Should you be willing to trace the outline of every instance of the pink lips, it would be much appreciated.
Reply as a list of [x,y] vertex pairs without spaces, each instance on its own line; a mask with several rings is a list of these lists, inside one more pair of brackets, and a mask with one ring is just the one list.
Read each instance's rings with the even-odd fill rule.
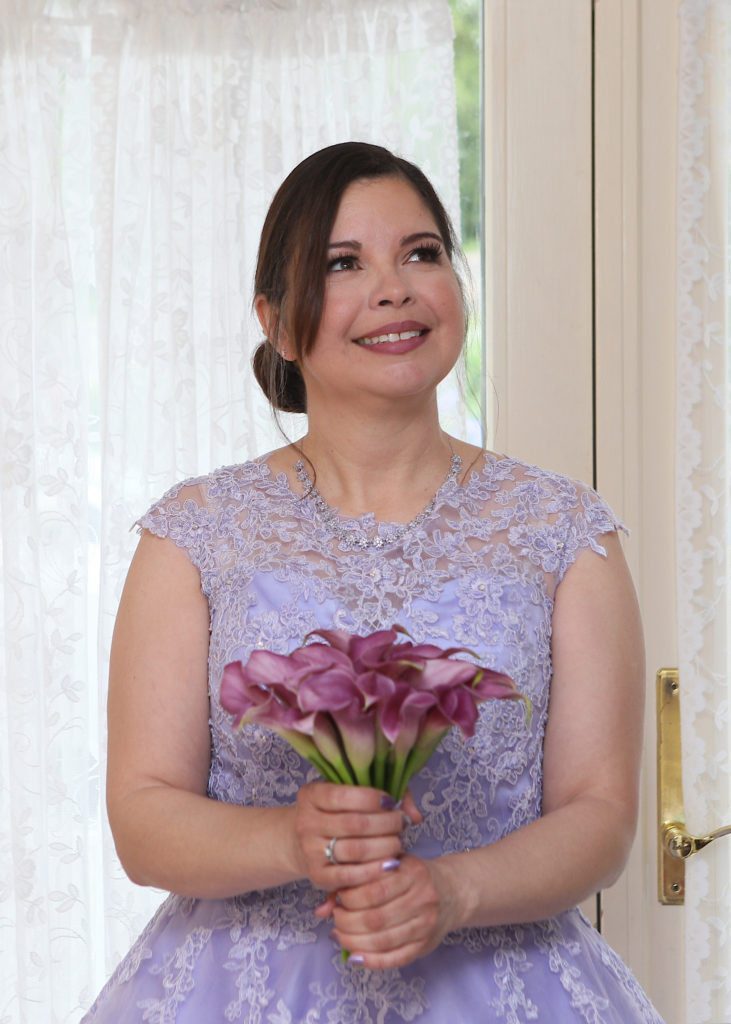
[[392,333],[403,333],[409,331],[425,331],[429,329],[426,324],[419,322],[406,320],[408,321],[393,322],[382,325],[376,329],[358,336],[364,338],[370,338]]
[[426,339],[426,334],[408,339],[392,342],[385,342],[372,345],[364,345],[358,346],[363,350],[375,353],[386,354],[398,354],[410,351],[424,343]]
[[375,353],[388,354],[401,354],[420,346],[426,339],[429,329],[425,324],[415,321],[404,321],[385,324],[370,332],[359,336],[365,338],[372,338],[387,334],[398,334],[413,331],[425,332],[419,336],[408,339],[399,340],[392,342],[383,342],[372,345],[360,345],[359,347]]

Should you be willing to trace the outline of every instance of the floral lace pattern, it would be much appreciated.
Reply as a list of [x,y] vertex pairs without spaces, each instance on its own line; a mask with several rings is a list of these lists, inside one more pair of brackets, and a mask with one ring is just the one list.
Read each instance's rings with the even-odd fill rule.
[[[10,0],[0,5],[0,235],[3,241],[0,286],[0,504],[2,508],[0,670],[0,918],[3,922],[0,961],[1,1017],[29,1024],[77,1021],[160,902],[157,891],[133,885],[119,866],[104,809],[106,677],[115,615],[134,548],[131,520],[174,479],[263,452],[282,440],[250,363],[262,335],[249,298],[263,218],[278,184],[305,156],[329,144],[357,138],[382,144],[423,168],[459,229],[460,191],[452,26],[449,0],[59,0]],[[479,427],[460,398],[461,362],[437,388],[443,426],[457,436],[479,437]],[[303,417],[284,416],[285,430],[297,437]]]
[[[731,148],[729,126],[731,103],[731,7],[723,0],[684,0],[678,5],[677,222],[676,519],[677,611],[685,813],[690,831],[702,835],[731,820],[731,763],[729,759],[729,563],[728,546],[731,497],[728,468],[731,397],[728,372],[730,336],[728,294],[729,228],[727,196]],[[691,858],[686,867],[684,924],[685,1018],[703,1024],[731,1019],[731,898],[729,845],[727,840],[704,849],[702,857]]]
[[[584,484],[489,452],[463,485],[453,478],[442,487],[430,516],[400,540],[375,550],[344,549],[319,520],[313,505],[292,490],[285,474],[273,475],[264,457],[177,484],[139,520],[139,526],[184,548],[198,569],[211,612],[209,663],[212,753],[208,795],[218,800],[268,806],[289,803],[313,771],[282,739],[255,725],[235,734],[217,699],[224,664],[263,646],[286,654],[313,628],[335,626],[363,634],[400,621],[419,642],[464,644],[495,668],[508,672],[533,702],[532,722],[527,726],[520,706],[509,702],[485,702],[472,740],[451,733],[411,785],[425,821],[407,831],[407,847],[426,858],[491,843],[540,815],[542,746],[551,677],[551,619],[556,588],[583,548],[606,554],[597,537],[623,527],[600,497]],[[454,931],[434,953],[404,969],[373,973],[344,965],[327,933],[329,926],[311,915],[321,896],[304,882],[219,901],[170,899],[100,997],[86,1020],[110,1022],[123,1006],[126,1020],[194,1021],[203,1006],[208,1019],[275,1024],[304,1021],[385,1024],[411,1020],[429,1024],[489,1013],[489,1019],[514,1024],[537,1020],[585,1021],[600,1024],[661,1021],[631,976],[577,909],[536,924]],[[211,986],[210,971],[218,972],[216,1004],[196,1003],[195,985]],[[367,515],[344,521],[389,535],[389,526]]]

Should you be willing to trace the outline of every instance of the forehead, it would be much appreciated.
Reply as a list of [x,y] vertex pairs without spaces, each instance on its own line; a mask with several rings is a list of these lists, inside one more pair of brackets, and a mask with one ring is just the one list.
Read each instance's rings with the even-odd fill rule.
[[418,192],[410,183],[399,177],[358,180],[349,185],[343,194],[333,227],[333,237],[344,237],[343,230],[348,237],[353,237],[352,232],[356,230],[361,234],[387,233],[401,236],[420,230],[439,231],[433,215]]

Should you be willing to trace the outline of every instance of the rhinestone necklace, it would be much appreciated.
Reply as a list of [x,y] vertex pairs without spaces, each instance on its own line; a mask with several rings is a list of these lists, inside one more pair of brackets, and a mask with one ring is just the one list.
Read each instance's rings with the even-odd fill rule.
[[339,523],[340,514],[336,510],[326,503],[312,483],[302,460],[298,460],[294,467],[299,481],[310,490],[307,496],[312,502],[322,521],[347,549],[361,549],[378,548],[398,542],[409,532],[421,524],[431,513],[441,492],[448,482],[457,476],[462,462],[461,456],[453,452],[448,473],[444,481],[427,506],[409,522],[398,526],[386,538],[377,534],[370,538],[363,533],[358,534]]

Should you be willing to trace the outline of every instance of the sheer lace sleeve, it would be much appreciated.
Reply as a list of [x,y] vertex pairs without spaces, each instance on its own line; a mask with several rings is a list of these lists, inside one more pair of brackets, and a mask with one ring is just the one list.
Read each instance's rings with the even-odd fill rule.
[[556,585],[561,581],[582,550],[589,548],[603,557],[607,557],[606,548],[597,540],[601,535],[610,532],[621,531],[629,536],[629,531],[625,524],[618,518],[608,504],[597,492],[587,485],[576,482],[577,497],[574,507],[569,510],[565,525],[566,529],[563,539],[562,555],[556,575]]
[[160,538],[168,538],[184,551],[201,574],[201,589],[209,597],[216,571],[212,541],[216,531],[216,515],[206,498],[204,485],[205,478],[195,478],[182,481],[171,488],[157,501],[135,523],[140,534],[145,530]]

